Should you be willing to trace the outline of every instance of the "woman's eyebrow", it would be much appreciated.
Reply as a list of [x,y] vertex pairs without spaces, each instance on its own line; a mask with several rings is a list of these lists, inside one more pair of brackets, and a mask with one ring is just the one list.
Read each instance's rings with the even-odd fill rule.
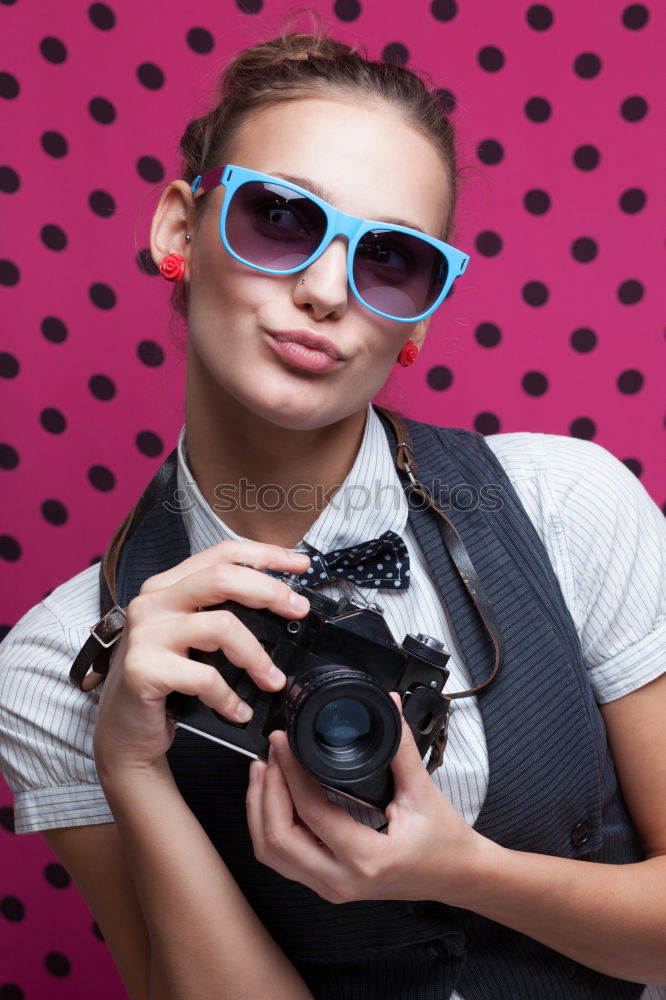
[[[314,181],[294,175],[277,172],[270,175],[282,178],[292,183],[309,191],[321,199],[329,203],[333,202],[332,196]],[[380,217],[374,221],[411,228],[425,234],[425,230],[413,222],[399,218],[389,217]]]

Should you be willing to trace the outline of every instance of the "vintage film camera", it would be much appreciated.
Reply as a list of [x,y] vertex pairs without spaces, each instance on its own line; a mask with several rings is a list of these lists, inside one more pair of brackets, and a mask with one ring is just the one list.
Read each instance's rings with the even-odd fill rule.
[[191,658],[213,665],[240,697],[253,707],[253,717],[246,725],[230,722],[195,698],[172,693],[166,703],[177,725],[253,758],[266,759],[269,746],[267,737],[275,729],[286,730],[293,752],[302,765],[324,785],[342,795],[383,810],[394,795],[390,765],[400,742],[401,720],[388,691],[398,691],[402,699],[402,711],[423,757],[445,722],[449,702],[441,695],[449,673],[446,667],[449,654],[439,640],[423,635],[407,635],[400,646],[395,641],[377,604],[359,605],[346,598],[330,599],[318,591],[289,583],[310,600],[310,613],[302,620],[290,620],[267,610],[250,609],[231,600],[215,607],[232,611],[259,640],[277,666],[288,676],[284,689],[276,693],[262,692],[244,671],[231,664],[221,651],[210,653],[191,649]]

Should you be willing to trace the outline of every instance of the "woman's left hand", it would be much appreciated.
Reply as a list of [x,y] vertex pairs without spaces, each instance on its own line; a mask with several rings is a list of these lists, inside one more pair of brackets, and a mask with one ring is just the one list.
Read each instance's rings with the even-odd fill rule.
[[303,769],[293,754],[284,731],[275,731],[270,738],[272,750],[267,763],[253,762],[247,798],[247,815],[256,858],[288,879],[303,883],[329,902],[338,903],[367,899],[437,900],[455,905],[464,905],[483,860],[495,845],[479,834],[460,817],[429,777],[408,725],[403,718],[401,743],[392,764],[395,794],[386,811],[388,826],[384,834],[356,822],[342,807],[329,801],[319,782]]

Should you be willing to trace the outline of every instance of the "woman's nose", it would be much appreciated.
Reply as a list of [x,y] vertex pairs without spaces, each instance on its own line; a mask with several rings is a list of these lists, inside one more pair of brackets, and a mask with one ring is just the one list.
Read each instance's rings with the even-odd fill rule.
[[346,310],[350,291],[348,283],[347,262],[347,252],[348,244],[346,238],[337,235],[322,254],[305,269],[293,276],[297,279],[294,291],[294,300],[301,306],[311,306],[316,315],[337,314]]

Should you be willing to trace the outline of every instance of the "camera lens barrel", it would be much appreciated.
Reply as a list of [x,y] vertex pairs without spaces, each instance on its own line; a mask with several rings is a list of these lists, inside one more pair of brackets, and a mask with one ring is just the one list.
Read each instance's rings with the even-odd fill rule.
[[285,705],[286,729],[291,748],[303,766],[321,782],[341,789],[385,772],[398,749],[401,732],[400,714],[385,688],[369,674],[346,666],[327,663],[304,672],[292,686]]

